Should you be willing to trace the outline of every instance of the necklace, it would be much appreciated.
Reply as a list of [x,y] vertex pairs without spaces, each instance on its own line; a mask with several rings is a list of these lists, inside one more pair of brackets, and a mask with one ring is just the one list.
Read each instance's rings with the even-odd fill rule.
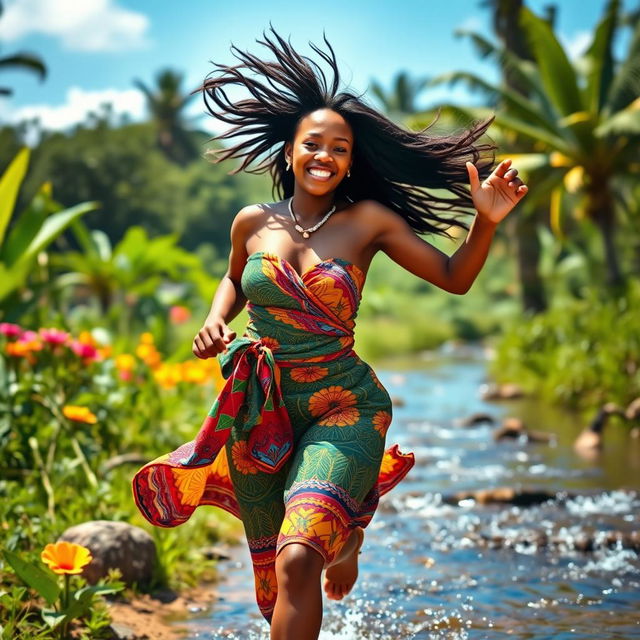
[[305,229],[299,224],[295,215],[292,208],[292,204],[293,196],[289,199],[288,208],[296,230],[302,234],[303,238],[309,238],[310,234],[315,231],[323,224],[324,224],[331,214],[333,214],[337,206],[334,204],[324,217],[318,223],[311,227]]

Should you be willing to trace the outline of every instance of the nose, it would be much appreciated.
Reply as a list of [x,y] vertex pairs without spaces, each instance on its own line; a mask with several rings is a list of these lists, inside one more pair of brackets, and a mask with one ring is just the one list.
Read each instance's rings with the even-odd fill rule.
[[329,154],[325,151],[317,151],[314,159],[320,159],[324,161],[325,161],[329,158]]

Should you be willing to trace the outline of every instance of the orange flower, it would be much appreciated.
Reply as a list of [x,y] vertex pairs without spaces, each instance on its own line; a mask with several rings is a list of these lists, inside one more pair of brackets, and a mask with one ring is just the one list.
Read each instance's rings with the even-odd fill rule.
[[172,388],[182,381],[182,376],[181,365],[178,363],[166,363],[159,366],[154,372],[154,379],[162,388]]
[[277,351],[280,347],[280,344],[278,340],[272,337],[266,336],[261,338],[261,342],[273,352]]
[[345,323],[352,317],[352,311],[344,293],[338,284],[337,285],[334,279],[325,275],[322,279],[314,282],[314,295],[339,318]]
[[97,347],[97,341],[89,331],[81,331],[78,337],[78,342],[95,347]]
[[332,386],[313,393],[309,400],[308,409],[313,416],[324,416],[317,424],[328,426],[345,426],[355,424],[358,420],[360,415],[358,409],[352,406],[356,404],[357,399],[354,393],[339,386]]
[[389,455],[385,452],[382,460],[380,469],[379,476],[383,477],[392,475],[396,467],[401,464],[399,460],[395,459],[393,456]]
[[294,368],[290,370],[291,379],[297,382],[314,382],[323,378],[327,375],[328,369],[324,367],[314,366],[306,366],[302,367]]
[[384,438],[389,427],[391,423],[392,417],[390,413],[386,411],[380,410],[376,412],[373,418],[373,426],[380,434]]
[[90,563],[93,558],[88,548],[74,543],[64,541],[60,541],[53,544],[47,544],[41,554],[41,559],[55,574],[78,574],[82,572],[84,566]]
[[248,452],[248,446],[246,441],[236,441],[232,447],[232,457],[234,465],[239,472],[245,475],[258,473],[259,469],[255,465]]
[[181,362],[181,373],[183,381],[199,384],[203,384],[207,381],[208,375],[207,371],[197,362],[190,361]]
[[153,335],[149,332],[145,332],[140,335],[140,339],[139,340],[140,344],[145,344],[152,345],[154,344],[154,340]]
[[91,424],[95,424],[97,421],[97,417],[85,406],[65,405],[62,410],[64,416],[73,421]]
[[270,601],[275,599],[277,592],[275,571],[267,569],[257,569],[255,573],[255,585],[258,602]]

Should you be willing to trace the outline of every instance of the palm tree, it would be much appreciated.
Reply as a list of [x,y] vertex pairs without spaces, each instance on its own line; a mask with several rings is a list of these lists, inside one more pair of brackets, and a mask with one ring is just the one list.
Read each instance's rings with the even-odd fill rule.
[[148,88],[141,80],[134,80],[134,84],[143,92],[147,100],[147,106],[157,130],[157,141],[159,147],[171,161],[183,166],[187,164],[198,156],[198,150],[189,132],[186,128],[182,115],[183,108],[196,96],[191,94],[183,96],[180,86],[182,82],[183,75],[170,69],[164,69],[159,72],[156,78],[156,89]]
[[[630,207],[618,194],[627,192],[633,183],[639,157],[640,117],[640,27],[639,12],[620,16],[620,0],[609,0],[604,16],[596,28],[592,42],[578,64],[572,64],[547,21],[537,16],[524,6],[519,12],[519,25],[525,36],[534,61],[527,60],[506,49],[498,50],[479,36],[475,36],[489,52],[500,57],[527,94],[523,94],[508,87],[498,87],[471,73],[455,72],[434,78],[430,84],[463,81],[500,99],[505,109],[496,114],[495,124],[506,132],[530,140],[536,153],[510,154],[522,169],[536,170],[542,178],[531,195],[539,201],[550,197],[551,228],[562,238],[561,217],[563,200],[574,192],[579,201],[575,209],[594,223],[602,239],[608,285],[614,289],[624,289],[625,281],[619,262],[614,235],[616,227],[616,205]],[[618,25],[627,23],[633,28],[633,37],[626,57],[620,64],[614,59],[612,49]],[[474,119],[492,116],[495,110],[484,108],[463,108],[452,105],[442,105],[443,110]]]
[[386,113],[393,119],[401,120],[407,116],[417,113],[419,110],[416,106],[416,99],[419,94],[428,83],[428,78],[411,79],[406,71],[399,71],[393,79],[391,88],[388,92],[375,80],[371,81],[370,89],[374,96],[378,99]]
[[[20,52],[10,56],[4,57],[0,57],[0,69],[23,69],[38,74],[42,82],[46,78],[47,68],[41,58],[34,54],[24,52]],[[12,89],[0,86],[0,95],[5,96],[9,96],[13,94]],[[0,18],[4,10],[2,2],[0,0]]]

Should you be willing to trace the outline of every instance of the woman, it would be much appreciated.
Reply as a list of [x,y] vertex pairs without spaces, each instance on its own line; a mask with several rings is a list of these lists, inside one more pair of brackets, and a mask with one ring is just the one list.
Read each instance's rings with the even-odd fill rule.
[[[436,137],[401,129],[349,92],[338,93],[339,75],[333,50],[325,38],[330,55],[311,45],[334,71],[332,86],[314,62],[300,55],[271,28],[277,42],[264,38],[278,62],[268,62],[232,47],[241,65],[216,65],[222,72],[207,78],[201,88],[211,115],[235,126],[216,139],[250,136],[235,146],[217,151],[217,161],[232,157],[244,158],[237,173],[262,154],[268,155],[254,172],[270,170],[280,201],[244,207],[232,222],[229,267],[216,292],[209,315],[193,343],[193,353],[201,359],[219,355],[226,384],[194,440],[144,466],[133,481],[135,500],[147,520],[161,527],[182,524],[201,503],[221,506],[242,519],[253,561],[257,602],[274,639],[317,639],[322,621],[321,571],[325,570],[324,590],[328,598],[341,599],[352,589],[358,575],[357,556],[380,496],[397,484],[413,465],[413,453],[401,454],[397,445],[384,449],[392,412],[391,399],[371,368],[352,350],[355,319],[370,261],[379,250],[416,276],[452,293],[463,294],[469,289],[485,261],[496,226],[528,191],[507,159],[488,176],[493,157],[476,167],[481,152],[495,149],[494,145],[474,145],[493,119],[456,136]],[[450,259],[415,233],[445,234],[451,224],[469,230],[467,240]],[[474,206],[476,213],[471,229],[455,217],[440,217],[439,212]],[[246,304],[250,320],[240,339],[227,325]],[[253,98],[230,102],[224,89],[236,83],[249,89]],[[268,85],[246,75],[244,69],[264,76]],[[450,191],[445,198],[426,189]]]

